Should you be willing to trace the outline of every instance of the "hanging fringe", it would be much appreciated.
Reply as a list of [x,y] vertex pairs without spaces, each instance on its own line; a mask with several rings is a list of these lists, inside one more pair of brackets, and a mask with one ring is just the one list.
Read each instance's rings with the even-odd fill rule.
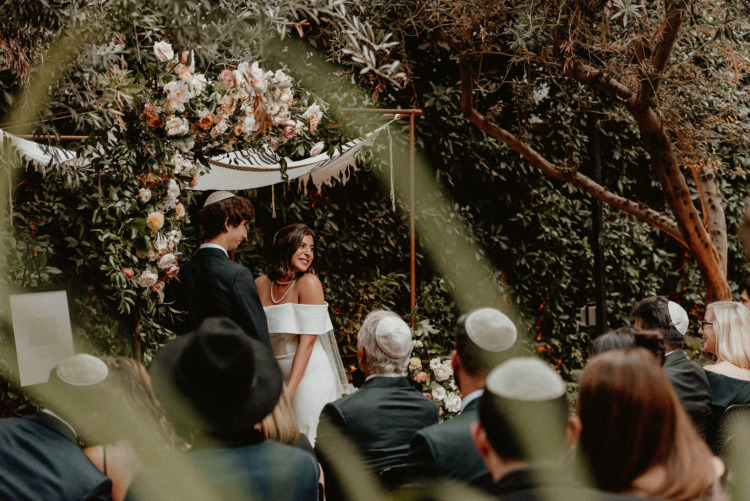
[[389,140],[390,169],[390,199],[392,203],[392,211],[396,212],[395,190],[394,187],[394,176],[393,155],[393,151],[392,139],[389,126],[386,129],[388,134]]
[[272,198],[271,202],[272,206],[272,218],[274,219],[276,218],[275,201],[275,193],[274,189],[275,185],[271,185],[272,194]]

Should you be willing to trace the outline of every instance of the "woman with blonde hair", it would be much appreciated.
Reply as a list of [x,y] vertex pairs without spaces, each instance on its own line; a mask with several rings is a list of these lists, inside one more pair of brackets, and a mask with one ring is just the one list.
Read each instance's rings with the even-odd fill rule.
[[674,500],[692,500],[715,499],[721,494],[719,480],[725,468],[721,460],[713,456],[686,414],[659,363],[650,352],[643,348],[608,351],[594,357],[586,366],[581,376],[579,394],[579,415],[582,425],[580,449],[596,487],[606,491],[641,497],[649,497]]
[[711,388],[713,405],[724,407],[734,404],[750,402],[750,311],[740,303],[729,301],[720,301],[708,305],[704,320],[699,331],[703,339],[703,350],[716,356],[716,364],[704,366]]

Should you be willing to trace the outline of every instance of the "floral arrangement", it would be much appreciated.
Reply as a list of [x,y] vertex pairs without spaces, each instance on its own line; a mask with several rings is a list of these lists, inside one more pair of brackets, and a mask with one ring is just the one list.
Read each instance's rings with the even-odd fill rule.
[[451,358],[443,358],[437,357],[430,360],[427,367],[423,367],[422,360],[418,357],[411,357],[409,367],[410,378],[421,390],[424,396],[430,399],[438,406],[441,419],[451,418],[459,412],[461,408],[462,399],[454,380],[451,362]]
[[[154,43],[153,56],[158,62],[155,66],[155,85],[136,98],[136,106],[139,110],[139,135],[148,169],[136,178],[138,198],[145,217],[141,226],[146,234],[142,245],[138,246],[139,272],[136,279],[139,286],[157,294],[162,301],[165,281],[179,273],[178,259],[186,208],[179,199],[185,186],[194,187],[207,166],[205,160],[209,156],[241,149],[268,149],[279,150],[280,156],[317,155],[325,148],[325,142],[316,140],[323,113],[319,105],[296,103],[292,79],[282,71],[265,71],[256,63],[241,62],[234,70],[224,69],[215,79],[196,72],[194,54],[186,51],[177,56],[169,42]],[[126,279],[134,279],[136,274],[130,266],[120,270]]]

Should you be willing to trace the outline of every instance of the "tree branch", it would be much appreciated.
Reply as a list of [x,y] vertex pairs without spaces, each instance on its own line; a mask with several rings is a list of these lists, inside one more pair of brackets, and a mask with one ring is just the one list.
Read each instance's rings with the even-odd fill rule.
[[564,69],[565,76],[572,78],[577,81],[587,85],[594,90],[615,96],[627,101],[633,98],[634,94],[632,90],[628,87],[609,75],[588,65],[583,64],[578,60],[566,65]]
[[716,181],[716,174],[714,170],[709,168],[700,169],[693,167],[692,171],[701,203],[704,222],[714,247],[717,252],[717,257],[724,275],[727,276],[727,261],[728,249],[726,219],[720,190]]
[[666,12],[664,20],[654,35],[661,34],[661,37],[653,52],[649,66],[646,70],[646,75],[642,82],[637,96],[631,106],[645,108],[658,90],[660,79],[665,69],[684,19],[685,12],[688,6],[689,0],[678,0],[673,2]]
[[521,155],[544,174],[550,177],[573,184],[589,195],[602,201],[613,207],[636,217],[663,231],[685,246],[677,224],[673,219],[664,214],[654,210],[641,203],[637,203],[619,195],[598,184],[586,176],[575,171],[554,165],[548,161],[522,140],[496,124],[488,120],[473,107],[473,70],[471,61],[465,57],[460,57],[461,80],[462,86],[462,111],[469,121],[475,126],[503,142]]

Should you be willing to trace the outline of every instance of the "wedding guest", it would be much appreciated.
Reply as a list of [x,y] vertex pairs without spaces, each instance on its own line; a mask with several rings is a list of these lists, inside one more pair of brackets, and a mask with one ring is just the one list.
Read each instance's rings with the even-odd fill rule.
[[77,441],[84,436],[94,437],[101,424],[101,417],[110,404],[110,391],[107,366],[98,358],[84,354],[78,354],[63,361],[52,370],[45,391],[46,407],[40,412],[29,417],[0,419],[0,499],[19,501],[26,500],[111,500],[112,482],[93,465],[79,447]]
[[663,368],[683,407],[691,417],[701,433],[705,437],[711,412],[711,390],[704,371],[698,364],[688,359],[682,349],[689,322],[687,314],[683,308],[676,303],[661,296],[649,296],[640,301],[631,314],[634,320],[634,325],[637,329],[656,330],[662,333],[666,346]]
[[313,449],[308,438],[300,432],[296,419],[293,412],[291,402],[286,385],[283,385],[281,394],[279,400],[271,413],[270,413],[259,423],[255,425],[255,429],[261,431],[267,439],[294,446],[313,453]]
[[616,350],[603,353],[595,357],[586,365],[580,379],[579,396],[579,414],[582,426],[580,450],[595,484],[600,488],[610,492],[673,500],[709,499],[711,494],[718,494],[720,490],[719,480],[724,470],[723,463],[712,455],[705,442],[701,440],[681,405],[669,381],[651,353],[641,347],[630,350]]
[[460,414],[449,420],[420,430],[411,442],[409,457],[405,460],[413,477],[436,478],[440,477],[460,480],[487,489],[492,483],[490,475],[471,440],[470,426],[478,419],[479,399],[484,391],[487,375],[498,363],[509,356],[508,351],[515,342],[517,333],[514,324],[506,315],[494,308],[482,308],[460,317],[454,329],[455,347],[452,356],[452,366],[455,379],[463,397]]
[[171,327],[178,335],[195,330],[207,317],[228,317],[240,326],[250,336],[270,346],[267,323],[252,274],[247,268],[231,260],[227,252],[236,250],[247,237],[247,224],[254,219],[254,210],[249,200],[226,191],[216,191],[207,198],[199,214],[201,238],[203,242],[190,261],[181,267],[179,274],[169,281],[165,290],[165,302],[173,302],[174,309],[184,312],[185,316]]
[[151,465],[136,476],[131,485],[127,499],[246,499],[317,500],[318,466],[312,455],[299,449],[267,439],[255,428],[276,406],[282,390],[281,372],[269,347],[246,335],[242,328],[228,318],[208,318],[196,330],[170,341],[157,351],[151,367],[151,373],[154,392],[171,420],[183,422],[178,429],[190,431],[192,445],[184,465],[176,470],[163,470],[176,467],[172,464]]
[[728,301],[720,301],[708,305],[700,331],[703,338],[703,348],[705,352],[715,355],[717,359],[716,363],[704,367],[712,391],[712,402],[715,406],[726,407],[730,405],[750,402],[750,311],[739,303]]
[[592,500],[606,498],[575,483],[571,474],[563,470],[567,449],[576,441],[581,429],[580,421],[575,417],[568,417],[566,385],[554,369],[539,359],[524,357],[509,360],[496,367],[487,377],[485,390],[479,400],[478,413],[479,421],[471,425],[472,439],[490,474],[493,482],[488,490],[501,500]]
[[328,459],[325,455],[325,443],[336,440],[336,432],[343,433],[357,445],[368,465],[377,473],[402,464],[412,438],[419,429],[438,422],[438,407],[411,386],[405,377],[412,348],[412,337],[410,328],[399,316],[392,312],[380,310],[369,313],[363,322],[358,334],[358,364],[366,375],[366,381],[357,392],[327,404],[323,409],[319,426],[316,447],[329,486],[333,483]]
[[738,290],[740,295],[740,303],[747,308],[750,309],[750,275],[743,278],[739,284]]
[[654,331],[640,330],[630,326],[625,326],[609,332],[597,337],[593,340],[590,352],[592,357],[603,352],[618,349],[629,349],[637,347],[645,348],[652,352],[661,365],[664,363],[665,345],[664,339],[659,331]]
[[130,358],[118,356],[109,356],[104,359],[109,371],[113,394],[113,404],[106,418],[105,443],[88,447],[83,451],[97,467],[112,480],[112,501],[120,501],[124,499],[133,476],[141,467],[140,455],[149,452],[152,448],[161,447],[166,450],[181,441],[177,438],[153,392],[149,377],[143,365]]

